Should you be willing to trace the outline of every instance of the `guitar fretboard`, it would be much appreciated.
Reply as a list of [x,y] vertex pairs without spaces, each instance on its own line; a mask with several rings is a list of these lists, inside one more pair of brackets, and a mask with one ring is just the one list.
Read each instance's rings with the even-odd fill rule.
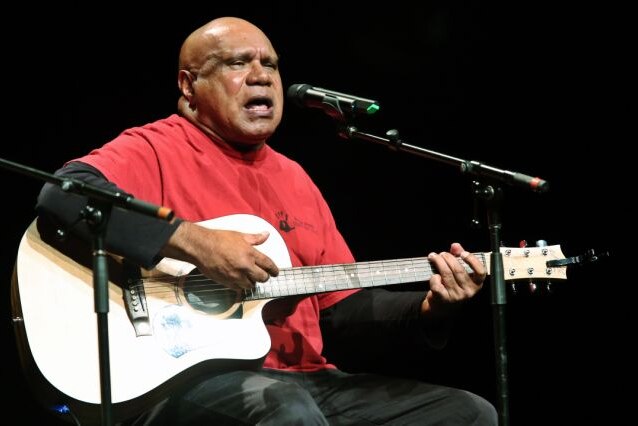
[[[435,268],[427,258],[410,258],[404,259],[318,266],[310,266],[281,269],[278,277],[271,277],[266,283],[257,283],[255,289],[245,290],[245,300],[256,300],[280,297],[311,294],[342,290],[410,283],[428,281],[436,272]],[[459,259],[460,264],[470,273],[472,269],[463,261]],[[485,257],[482,252],[476,255],[485,265]]]

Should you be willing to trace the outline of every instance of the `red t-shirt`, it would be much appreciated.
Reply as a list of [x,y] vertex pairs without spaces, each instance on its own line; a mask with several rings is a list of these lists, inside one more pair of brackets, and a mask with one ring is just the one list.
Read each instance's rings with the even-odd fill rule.
[[[239,153],[222,142],[213,141],[195,126],[182,117],[172,116],[144,126],[127,130],[109,143],[78,160],[93,166],[102,172],[106,178],[137,198],[172,209],[179,218],[194,222],[240,213],[256,215],[271,223],[279,232],[285,241],[293,266],[345,263],[353,262],[353,256],[336,226],[328,205],[315,185],[299,164],[276,152],[267,145],[255,152]],[[272,343],[263,367],[289,370],[310,371],[334,367],[321,355],[323,343],[319,325],[319,311],[343,299],[356,290],[350,290],[305,297],[286,320],[267,325]]]

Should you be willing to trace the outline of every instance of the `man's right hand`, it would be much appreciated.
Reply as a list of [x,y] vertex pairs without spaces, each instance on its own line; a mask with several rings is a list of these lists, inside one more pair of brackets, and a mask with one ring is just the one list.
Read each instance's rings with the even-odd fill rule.
[[265,282],[272,276],[277,276],[279,271],[274,262],[267,256],[254,247],[265,242],[269,235],[267,232],[255,234],[250,234],[233,231],[209,229],[193,223],[183,221],[171,237],[160,253],[163,256],[192,263],[206,276],[216,282],[232,289],[248,289],[253,288],[256,282]]

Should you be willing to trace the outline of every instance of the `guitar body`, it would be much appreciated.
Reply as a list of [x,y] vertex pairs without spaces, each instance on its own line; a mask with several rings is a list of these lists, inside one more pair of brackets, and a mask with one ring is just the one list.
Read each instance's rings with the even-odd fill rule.
[[[259,367],[272,345],[261,314],[264,305],[273,298],[307,295],[332,291],[428,281],[437,271],[426,257],[293,268],[283,239],[274,227],[259,217],[248,215],[231,215],[203,222],[201,226],[253,233],[268,231],[271,235],[259,248],[280,267],[280,274],[248,291],[234,292],[199,275],[192,264],[166,258],[151,271],[142,271],[114,261],[110,267],[108,329],[112,412],[115,420],[128,418],[145,410],[175,392],[177,387],[187,386],[204,372]],[[25,233],[20,244],[12,284],[12,303],[15,331],[23,368],[37,398],[47,407],[66,405],[83,424],[99,424],[101,395],[97,316],[95,312],[92,270],[75,260],[43,241],[34,222]],[[565,261],[553,266],[548,262],[566,259],[558,246],[528,248],[501,248],[505,280],[566,279]],[[490,274],[491,253],[474,253]],[[459,259],[466,271],[471,272],[469,266]]]
[[[270,347],[270,339],[262,318],[262,308],[269,300],[239,301],[221,312],[212,313],[192,303],[194,296],[184,292],[184,277],[193,271],[193,265],[171,259],[165,259],[152,271],[148,271],[144,279],[146,320],[134,327],[130,312],[132,305],[123,296],[129,289],[120,283],[109,282],[109,311],[108,315],[111,391],[114,419],[122,419],[143,411],[170,394],[175,387],[185,385],[205,371],[259,367]],[[97,317],[95,312],[93,276],[91,271],[41,240],[34,221],[23,236],[19,248],[12,286],[13,317],[23,319],[14,322],[21,360],[36,395],[47,406],[66,404],[82,422],[98,423],[101,402]],[[253,232],[270,231],[270,238],[258,248],[272,258],[279,267],[290,267],[290,259],[283,239],[269,223],[258,217],[247,215],[232,215],[204,222],[199,225],[211,228]],[[165,278],[153,282],[154,275]],[[171,284],[165,281],[167,276],[173,279]]]

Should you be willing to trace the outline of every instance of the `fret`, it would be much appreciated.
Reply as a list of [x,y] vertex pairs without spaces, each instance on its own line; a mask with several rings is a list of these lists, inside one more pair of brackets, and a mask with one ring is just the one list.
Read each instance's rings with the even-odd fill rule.
[[384,277],[384,281],[386,285],[391,283],[388,280],[387,272],[388,268],[382,268]]

